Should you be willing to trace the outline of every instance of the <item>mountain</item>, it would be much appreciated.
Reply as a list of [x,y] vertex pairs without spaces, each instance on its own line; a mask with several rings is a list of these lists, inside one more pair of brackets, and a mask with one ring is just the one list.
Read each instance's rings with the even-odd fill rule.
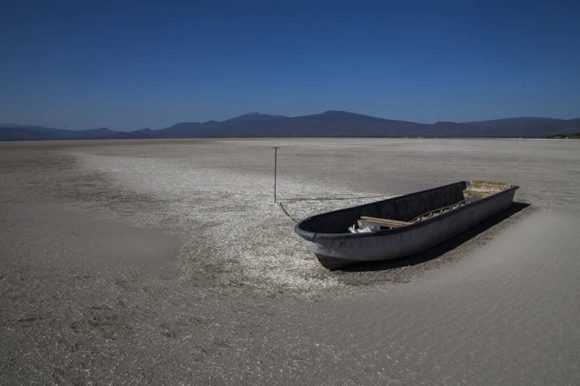
[[320,114],[295,117],[276,116],[252,113],[221,122],[212,121],[203,123],[195,122],[184,122],[154,132],[160,137],[169,138],[238,137],[540,137],[577,131],[580,126],[580,119],[568,120],[545,118],[516,118],[487,121],[458,123],[454,122],[438,122],[434,124],[425,124],[406,121],[384,119],[342,111],[328,111]]
[[480,132],[490,136],[504,136],[503,133],[509,133],[509,136],[520,137],[544,137],[549,135],[573,132],[573,127],[580,127],[580,119],[562,120],[563,119],[544,118],[525,117],[521,118],[512,118],[474,122],[467,122],[468,125],[477,127]]
[[150,129],[146,129],[129,132],[113,131],[107,128],[103,128],[83,130],[68,130],[64,129],[48,128],[40,126],[35,126],[15,125],[9,124],[7,125],[0,125],[0,141],[33,140],[44,140],[97,139],[118,139],[141,138],[150,138],[155,137]]
[[261,114],[262,113],[253,112],[246,114],[224,121],[225,122],[233,123],[236,122],[245,122],[252,121],[250,122],[263,121],[271,121],[288,118],[289,117],[279,115]]
[[428,124],[397,120],[391,120],[342,111],[327,111],[319,114],[291,117],[254,113],[247,114],[223,121],[191,122],[181,122],[166,128],[157,130],[145,129],[128,132],[110,130],[105,128],[77,131],[36,126],[10,125],[0,125],[0,140],[105,139],[158,138],[204,138],[253,137],[537,137],[541,138],[556,135],[563,135],[580,131],[580,118],[574,119],[532,118],[528,117],[466,122],[439,122]]
[[168,128],[159,130],[157,134],[163,137],[375,137],[406,136],[403,133],[418,129],[428,128],[430,126],[411,122],[389,120],[341,111],[328,111],[320,114],[295,117],[274,116],[254,113],[245,115],[221,122],[193,123],[179,123]]

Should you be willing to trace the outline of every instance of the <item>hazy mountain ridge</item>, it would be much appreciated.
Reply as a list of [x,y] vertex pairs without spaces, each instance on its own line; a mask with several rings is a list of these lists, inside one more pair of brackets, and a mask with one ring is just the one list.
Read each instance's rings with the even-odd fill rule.
[[327,111],[323,113],[294,117],[254,113],[246,114],[225,121],[191,122],[181,122],[166,128],[157,130],[145,129],[127,132],[111,130],[104,128],[77,131],[36,126],[14,125],[0,125],[0,140],[104,139],[157,138],[206,138],[249,137],[532,137],[543,137],[576,132],[580,131],[580,118],[567,120],[563,119],[526,117],[467,122],[437,122],[433,124],[427,124],[380,118],[343,111]]

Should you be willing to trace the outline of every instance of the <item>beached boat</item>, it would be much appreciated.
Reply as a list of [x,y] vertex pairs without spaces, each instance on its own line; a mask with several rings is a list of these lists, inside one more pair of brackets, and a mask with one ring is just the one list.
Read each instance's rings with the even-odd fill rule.
[[330,269],[334,269],[358,262],[387,260],[405,257],[424,251],[460,233],[511,206],[517,186],[503,183],[479,181],[462,181],[456,183],[363,205],[320,214],[304,219],[295,226],[295,232],[307,241],[308,248],[315,254],[322,265]]

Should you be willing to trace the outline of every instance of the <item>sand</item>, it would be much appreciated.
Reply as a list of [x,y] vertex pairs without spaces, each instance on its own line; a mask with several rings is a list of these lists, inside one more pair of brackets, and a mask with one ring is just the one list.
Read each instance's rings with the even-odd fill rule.
[[[0,143],[0,384],[27,383],[68,383],[355,384],[579,384],[580,298],[580,205],[576,202],[580,187],[580,142],[568,140],[283,139],[279,140],[88,141]],[[465,179],[493,179],[521,185],[514,208],[435,250],[400,262],[371,264],[333,273],[322,268],[293,233],[293,222],[272,202],[272,146],[279,145],[278,196],[293,218],[301,218],[310,214]]]

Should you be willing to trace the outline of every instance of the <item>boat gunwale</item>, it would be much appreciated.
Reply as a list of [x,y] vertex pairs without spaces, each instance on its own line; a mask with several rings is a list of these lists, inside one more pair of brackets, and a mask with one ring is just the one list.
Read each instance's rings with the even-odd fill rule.
[[329,215],[356,208],[362,208],[367,206],[385,202],[402,197],[407,197],[424,193],[435,190],[444,188],[462,183],[468,185],[471,181],[460,181],[421,191],[397,196],[383,200],[323,213],[308,217],[304,219],[295,225],[294,229],[297,234],[308,241],[314,241],[320,239],[333,240],[352,239],[356,239],[381,236],[385,236],[412,231],[435,222],[449,217],[468,209],[486,202],[499,196],[518,189],[519,185],[509,185],[509,187],[473,202],[442,214],[404,227],[389,229],[385,229],[374,232],[362,233],[350,233],[346,232],[340,233],[322,233],[307,231],[300,227],[303,223],[314,218]]

